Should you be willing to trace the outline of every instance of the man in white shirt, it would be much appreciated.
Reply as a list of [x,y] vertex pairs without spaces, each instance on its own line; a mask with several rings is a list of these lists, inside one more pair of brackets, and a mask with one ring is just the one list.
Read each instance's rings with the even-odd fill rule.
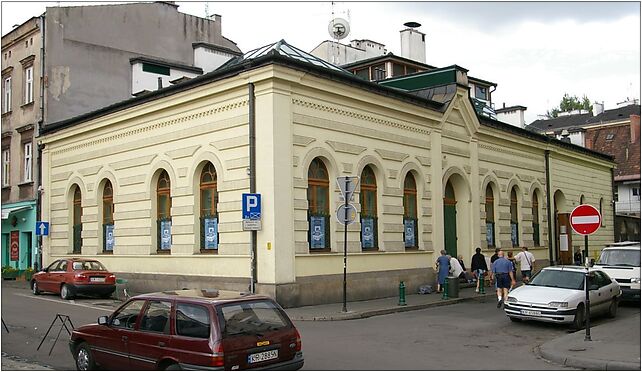
[[460,276],[463,272],[464,271],[456,257],[451,257],[450,260],[450,264],[451,268],[453,271],[453,276],[459,278]]
[[527,247],[522,247],[520,252],[515,256],[515,260],[520,263],[520,269],[522,277],[522,281],[527,284],[531,276],[533,265],[535,261],[535,258],[533,254],[529,252]]

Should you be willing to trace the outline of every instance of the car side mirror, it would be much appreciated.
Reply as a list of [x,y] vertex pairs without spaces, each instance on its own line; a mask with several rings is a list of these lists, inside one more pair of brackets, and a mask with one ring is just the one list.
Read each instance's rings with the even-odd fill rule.
[[108,317],[106,316],[100,316],[97,321],[99,325],[107,325],[108,321]]

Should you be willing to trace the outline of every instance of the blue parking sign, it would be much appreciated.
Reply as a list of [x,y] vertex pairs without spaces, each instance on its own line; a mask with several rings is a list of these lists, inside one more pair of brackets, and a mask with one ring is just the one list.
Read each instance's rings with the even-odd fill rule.
[[247,220],[261,220],[261,194],[253,193],[242,193],[242,219]]

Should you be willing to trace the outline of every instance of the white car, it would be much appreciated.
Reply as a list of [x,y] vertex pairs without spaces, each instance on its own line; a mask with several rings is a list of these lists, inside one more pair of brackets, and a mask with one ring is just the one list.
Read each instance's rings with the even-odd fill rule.
[[[543,268],[530,282],[511,291],[504,305],[504,311],[511,320],[533,320],[557,323],[571,323],[577,330],[583,327],[585,320],[585,287],[584,287],[586,268],[579,266],[556,266]],[[601,270],[590,268],[589,285],[590,310],[592,316],[601,313],[606,313],[610,317],[615,317],[621,292],[619,284]]]
[[621,299],[640,300],[640,295],[641,269],[640,271],[641,256],[640,242],[624,242],[620,243],[614,243],[602,250],[599,261],[593,266],[607,273],[613,279],[619,283],[623,293]]

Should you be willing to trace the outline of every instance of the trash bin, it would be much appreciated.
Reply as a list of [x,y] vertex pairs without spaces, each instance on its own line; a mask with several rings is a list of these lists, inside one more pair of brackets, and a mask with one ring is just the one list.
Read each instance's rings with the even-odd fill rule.
[[448,285],[448,289],[447,290],[449,299],[450,298],[458,298],[459,294],[459,278],[457,277],[449,276],[448,278],[447,276]]

